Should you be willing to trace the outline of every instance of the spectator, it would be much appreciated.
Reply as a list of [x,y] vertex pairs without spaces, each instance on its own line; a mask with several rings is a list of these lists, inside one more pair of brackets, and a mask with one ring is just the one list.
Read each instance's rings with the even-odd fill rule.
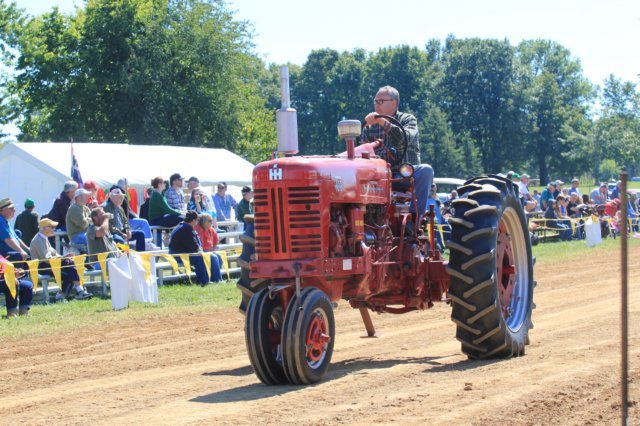
[[597,205],[603,205],[607,202],[608,198],[608,186],[606,182],[601,182],[599,188],[592,190],[590,196],[592,201]]
[[554,197],[554,199],[557,199],[558,195],[562,194],[564,182],[558,179],[558,180],[555,181],[555,192],[553,193]]
[[183,184],[183,177],[179,173],[175,173],[170,176],[169,183],[170,187],[166,190],[164,195],[167,201],[167,204],[173,209],[181,212],[182,213],[186,211],[187,209],[182,190]]
[[18,236],[13,228],[9,223],[9,220],[13,218],[15,214],[15,206],[10,198],[7,198],[0,200],[0,254],[8,260],[12,262],[26,260],[29,255],[29,248]]
[[[217,282],[221,280],[219,259],[215,254],[211,254],[211,270],[212,276],[210,280],[204,261],[201,255],[197,254],[202,248],[201,242],[195,229],[194,228],[198,221],[198,214],[194,211],[188,211],[185,216],[185,220],[172,231],[169,244],[169,254],[190,254],[190,262],[195,268],[197,282],[203,285],[211,281]],[[215,268],[216,263],[219,268]]]
[[536,189],[535,188],[532,195],[533,199],[537,202],[537,204],[534,211],[538,212],[542,212],[541,201],[541,196],[540,192]]
[[622,181],[618,180],[615,187],[612,191],[610,195],[610,199],[614,199],[618,198],[619,200],[620,196],[621,182]]
[[523,173],[520,180],[517,184],[519,188],[520,194],[522,198],[524,207],[526,212],[531,212],[536,210],[538,206],[538,200],[531,195],[528,188],[529,180],[530,179],[529,174]]
[[16,297],[13,297],[6,284],[6,279],[5,275],[6,271],[6,263],[9,261],[0,255],[0,292],[5,293],[5,303],[7,311],[7,318],[16,317],[18,314],[22,316],[29,314],[30,306],[33,296],[33,286],[30,281],[22,278],[24,275],[24,270],[16,267],[14,271],[16,280]]
[[619,209],[621,202],[618,198],[614,199],[605,203],[604,213],[605,215],[611,217],[609,218],[614,218]]
[[58,223],[58,229],[65,231],[67,230],[66,225],[66,215],[75,194],[75,192],[78,188],[78,184],[74,181],[65,182],[63,190],[55,201],[50,211],[47,215],[48,218]]
[[554,199],[555,201],[556,186],[556,182],[550,182],[547,186],[542,192],[541,197],[540,195],[541,206],[542,210],[546,212],[548,208],[550,199]]
[[[32,259],[40,260],[38,267],[40,274],[50,276],[54,275],[51,269],[50,259],[60,257],[49,241],[49,237],[53,236],[57,223],[46,217],[39,222],[39,233],[35,236],[31,242],[30,250]],[[68,256],[61,259],[61,268],[62,290],[58,291],[55,297],[55,303],[66,302],[66,297],[70,295],[71,290],[75,289],[76,293],[75,298],[79,300],[87,300],[94,296],[90,293],[81,285],[78,273],[74,263]]]
[[219,238],[213,224],[213,218],[208,213],[204,213],[198,217],[198,223],[195,227],[196,232],[198,233],[203,251],[210,252],[215,250],[219,242]]
[[581,193],[579,187],[579,183],[580,185],[579,179],[575,178],[573,178],[571,182],[571,186],[569,189],[569,195],[576,193],[580,196],[581,196]]
[[14,229],[21,232],[20,239],[27,245],[29,245],[34,236],[38,233],[38,227],[39,215],[34,211],[35,207],[34,199],[27,198],[24,204],[25,210],[16,217],[14,224]]
[[545,211],[544,216],[547,220],[545,223],[548,228],[553,228],[558,230],[559,235],[560,239],[565,241],[571,239],[571,232],[570,225],[568,225],[558,217],[557,203],[565,203],[564,196],[561,196],[562,198],[558,200],[553,199],[549,199],[547,208]]
[[113,218],[111,214],[105,212],[102,207],[97,207],[91,211],[90,218],[92,222],[87,231],[88,253],[92,255],[90,261],[95,262],[97,259],[96,254],[103,253],[109,253],[108,258],[119,257],[120,253],[109,230],[109,221]]
[[166,184],[161,177],[156,177],[151,182],[153,189],[149,203],[149,223],[154,226],[173,227],[180,223],[184,218],[183,213],[170,207],[162,193]]
[[[130,191],[130,189],[127,178],[123,177],[118,180],[116,185],[113,185],[109,190],[110,193],[115,187],[119,188],[125,196],[123,202],[122,207],[126,214],[129,219],[138,218],[138,215],[134,212],[133,205],[137,206],[137,195],[134,191]],[[134,199],[131,198],[133,194]]]
[[[437,225],[441,225],[444,233],[446,229],[444,217],[442,216],[441,203],[437,195],[437,186],[434,182],[431,187],[431,193],[426,203],[426,213],[428,213],[430,209],[430,206],[434,206],[435,219],[434,222]],[[439,231],[436,225],[435,239],[439,249],[441,253],[444,253],[445,247]],[[425,221],[429,219],[425,217]]]
[[573,192],[570,196],[569,200],[566,207],[567,211],[567,215],[577,223],[575,230],[574,237],[577,239],[583,239],[584,235],[583,230],[584,222],[582,219],[582,213],[586,207],[581,201],[581,197],[577,192]]
[[[210,194],[204,191],[204,189],[200,186],[200,182],[198,178],[194,176],[191,176],[188,182],[188,190],[192,191],[197,188],[200,189],[202,196],[202,200],[204,204],[204,211],[212,215],[215,222],[216,216],[216,212],[214,202]],[[186,207],[190,210],[192,208]]]
[[74,202],[68,209],[66,217],[67,232],[70,242],[78,248],[82,252],[86,252],[87,241],[86,232],[91,222],[89,215],[90,215],[91,211],[87,205],[91,193],[87,190],[80,188],[74,193]]
[[253,197],[253,190],[248,186],[246,186],[241,189],[242,194],[242,198],[236,207],[236,218],[240,223],[244,224],[244,216],[247,214],[254,214],[253,207],[253,202],[251,201]]
[[90,192],[89,197],[87,201],[87,207],[91,210],[99,205],[98,192],[99,188],[97,184],[93,180],[89,180],[83,183],[83,189],[84,189]]
[[111,214],[113,218],[109,222],[109,230],[112,235],[115,242],[127,245],[129,240],[134,240],[136,244],[136,251],[145,251],[145,235],[143,231],[139,230],[131,230],[128,217],[122,206],[125,198],[125,195],[118,186],[110,190],[108,199],[104,209],[105,212]]
[[148,187],[145,191],[146,195],[146,199],[140,207],[139,213],[139,218],[149,220],[149,205],[151,196],[153,192],[153,187]]
[[214,203],[218,221],[227,221],[232,220],[231,215],[231,211],[233,207],[234,210],[238,203],[234,199],[230,194],[226,194],[227,186],[225,182],[217,184],[217,191],[213,198]]

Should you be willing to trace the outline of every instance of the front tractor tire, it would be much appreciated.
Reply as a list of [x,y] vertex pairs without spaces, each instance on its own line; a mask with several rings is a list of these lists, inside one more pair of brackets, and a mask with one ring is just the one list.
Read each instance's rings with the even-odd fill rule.
[[509,180],[496,176],[480,176],[472,179],[458,189],[460,198],[453,201],[455,210],[454,217],[448,220],[452,228],[451,239],[447,243],[450,250],[450,257],[447,269],[450,276],[449,296],[453,305],[451,318],[457,327],[456,337],[461,343],[463,352],[471,359],[504,358],[523,355],[527,344],[533,306],[533,261],[529,234],[523,209],[518,197],[517,187]]
[[268,385],[282,384],[287,382],[282,363],[281,341],[284,313],[278,297],[271,297],[269,289],[265,288],[257,292],[249,301],[246,309],[245,332],[245,340],[250,362],[257,377],[264,383]]
[[334,345],[335,333],[335,322],[331,302],[325,293],[313,287],[308,287],[301,290],[299,304],[296,295],[292,297],[285,315],[282,341],[284,372],[290,384],[308,384],[320,381],[325,373],[331,360]]

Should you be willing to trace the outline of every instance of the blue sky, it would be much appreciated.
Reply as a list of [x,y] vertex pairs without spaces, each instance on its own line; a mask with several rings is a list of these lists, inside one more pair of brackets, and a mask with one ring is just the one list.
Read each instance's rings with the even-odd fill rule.
[[[255,51],[268,62],[302,64],[311,50],[328,47],[341,51],[359,48],[375,51],[382,47],[404,44],[421,47],[432,38],[443,39],[451,33],[459,38],[473,37],[509,39],[513,45],[524,39],[551,39],[565,46],[581,61],[585,76],[594,83],[600,84],[611,73],[625,80],[640,82],[640,0],[439,0],[351,1],[325,0],[321,2],[294,0],[233,0],[227,2],[238,18],[253,23]],[[62,11],[71,12],[75,5],[84,5],[83,0],[17,0],[18,5],[34,15],[50,10],[53,5],[58,5]]]

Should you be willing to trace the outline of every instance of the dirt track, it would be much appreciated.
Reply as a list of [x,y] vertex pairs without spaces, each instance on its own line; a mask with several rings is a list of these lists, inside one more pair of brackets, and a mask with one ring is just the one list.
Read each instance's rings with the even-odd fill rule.
[[[362,339],[363,330],[358,313],[342,303],[336,311],[337,336],[332,366],[323,383],[306,387],[267,387],[258,382],[249,365],[244,346],[243,318],[235,309],[151,321],[52,337],[35,337],[20,345],[0,345],[0,424],[210,424],[214,423],[327,424],[355,423],[448,424],[620,424],[619,369],[619,266],[610,264],[614,256],[594,257],[586,269],[572,270],[563,262],[537,267],[535,325],[526,356],[507,361],[471,362],[461,355],[447,306],[412,314],[373,316],[380,338]],[[630,316],[631,424],[640,424],[640,267],[640,246],[630,251],[631,266]]]

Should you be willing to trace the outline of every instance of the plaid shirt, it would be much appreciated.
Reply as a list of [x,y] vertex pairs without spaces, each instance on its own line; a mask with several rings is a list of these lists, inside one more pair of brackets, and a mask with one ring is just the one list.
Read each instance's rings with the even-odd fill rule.
[[186,211],[186,204],[184,200],[184,196],[182,195],[182,191],[178,192],[172,186],[166,190],[164,195],[167,200],[168,205],[172,208],[183,212]]
[[[389,148],[395,148],[396,153],[401,153],[404,149],[404,138],[402,130],[395,125],[387,121],[384,126],[377,125],[369,126],[364,128],[361,138],[361,143],[370,142],[381,139],[384,145],[376,150],[376,155],[387,160],[390,163],[394,161]],[[415,165],[420,165],[420,156],[418,132],[417,120],[413,115],[397,111],[394,117],[403,127],[407,133],[408,141],[407,148],[402,162],[406,162]],[[398,171],[399,165],[392,168],[392,171]]]

